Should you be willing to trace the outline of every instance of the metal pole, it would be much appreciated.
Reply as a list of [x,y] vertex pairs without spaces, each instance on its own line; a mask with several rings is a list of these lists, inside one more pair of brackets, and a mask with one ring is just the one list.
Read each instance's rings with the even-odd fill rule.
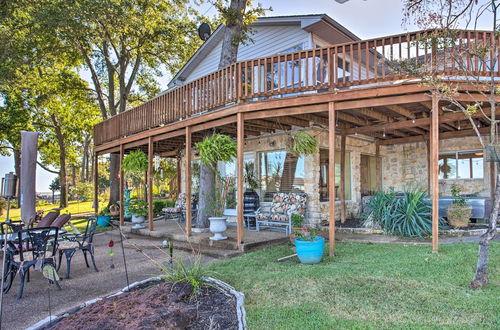
[[[1,280],[0,291],[0,329],[2,329],[3,309],[3,296],[5,273],[6,256],[7,244],[7,230],[5,230],[4,233],[3,257],[2,266]],[[10,208],[11,198],[13,197],[8,197],[7,200],[7,210],[6,219],[5,223],[7,224],[9,220],[10,212]]]

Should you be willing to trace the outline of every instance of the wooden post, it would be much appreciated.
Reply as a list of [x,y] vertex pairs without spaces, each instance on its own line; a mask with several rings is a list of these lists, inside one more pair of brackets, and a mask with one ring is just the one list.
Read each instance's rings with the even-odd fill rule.
[[99,194],[98,185],[98,157],[97,152],[94,157],[94,211],[96,215],[97,215],[99,211],[98,192]]
[[122,167],[124,155],[124,146],[122,143],[120,146],[120,158],[119,163],[120,179],[119,184],[120,190],[119,194],[120,198],[120,211],[119,218],[120,226],[124,225],[124,185],[125,181],[124,172]]
[[376,144],[376,150],[375,154],[376,158],[376,188],[377,190],[381,190],[382,188],[382,159],[380,155],[380,146],[377,142]]
[[239,250],[243,242],[244,236],[244,221],[243,217],[244,211],[244,175],[243,171],[244,165],[244,122],[242,113],[237,113],[237,243]]
[[181,158],[178,154],[177,157],[177,197],[181,192]]
[[153,220],[154,216],[153,211],[153,152],[154,154],[153,145],[153,141],[151,135],[148,139],[148,160],[147,183],[147,191],[148,191],[147,195],[148,207],[148,229],[153,232],[154,227]]
[[329,165],[328,170],[329,192],[329,255],[332,256],[334,255],[335,243],[335,130],[336,124],[335,115],[335,103],[330,101],[329,106],[329,149]]
[[430,173],[432,165],[431,158],[431,147],[430,140],[428,139],[426,140],[427,158],[428,175],[427,182],[427,189],[430,196],[431,193],[431,177]]
[[430,168],[431,186],[432,208],[432,252],[434,253],[438,252],[439,218],[439,193],[438,170],[439,139],[439,100],[437,94],[432,94],[432,109],[430,142],[431,152],[431,164]]
[[345,177],[346,145],[346,136],[342,134],[341,139],[341,146],[340,169],[340,192],[341,208],[340,212],[341,216],[341,221],[343,224],[346,220],[346,214],[345,191]]
[[192,219],[191,218],[192,214],[191,191],[191,129],[188,125],[186,128],[186,138],[185,145],[186,143],[185,149],[186,153],[185,158],[186,163],[185,164],[185,184],[186,206],[186,235],[187,237],[191,236],[191,223]]

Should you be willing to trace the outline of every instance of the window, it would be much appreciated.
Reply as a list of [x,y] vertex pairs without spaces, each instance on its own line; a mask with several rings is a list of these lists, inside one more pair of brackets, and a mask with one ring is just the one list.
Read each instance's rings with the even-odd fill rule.
[[[320,180],[319,185],[320,197],[320,201],[329,201],[329,188],[328,171],[329,161],[328,157],[329,153],[329,149],[320,149]],[[350,201],[351,197],[351,189],[350,170],[351,172],[350,163],[350,153],[346,151],[345,164],[345,199]],[[335,170],[336,200],[340,200],[340,160],[341,156],[339,151],[336,151],[335,156]]]
[[482,179],[484,175],[483,164],[483,151],[479,150],[480,151],[466,151],[440,154],[439,159],[439,179]]
[[304,192],[304,160],[303,156],[297,156],[285,151],[272,151],[270,152],[263,152],[259,153],[259,172],[261,188],[261,198],[264,202],[271,201],[274,193],[279,192]]

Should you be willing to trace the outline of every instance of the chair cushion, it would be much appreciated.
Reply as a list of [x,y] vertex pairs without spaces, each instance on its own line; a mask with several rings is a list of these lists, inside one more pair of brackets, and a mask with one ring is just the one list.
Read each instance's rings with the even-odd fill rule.
[[168,208],[163,208],[163,212],[168,213],[178,213],[180,212],[180,208],[176,207],[172,207]]
[[47,213],[38,224],[37,227],[40,228],[45,227],[49,227],[55,220],[59,215],[59,211],[54,211]]
[[[33,259],[33,253],[28,251],[23,253],[23,257],[24,261],[32,261]],[[21,262],[19,253],[18,255],[17,253],[15,256],[14,254],[14,261],[18,263],[20,263]],[[45,256],[45,258],[53,257],[51,252],[47,252]]]
[[57,218],[51,225],[52,227],[56,227],[61,228],[71,219],[71,215],[67,214],[63,214],[58,217]]
[[79,246],[78,242],[74,241],[59,241],[58,244],[58,248],[59,250],[63,250],[79,248]]

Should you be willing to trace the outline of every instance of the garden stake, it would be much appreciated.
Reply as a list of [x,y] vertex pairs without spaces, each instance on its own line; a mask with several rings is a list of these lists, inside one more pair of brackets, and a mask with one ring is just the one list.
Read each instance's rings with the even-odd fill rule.
[[118,227],[120,235],[120,241],[122,252],[124,264],[126,279],[127,285],[127,289],[130,290],[129,278],[128,273],[126,259],[123,242],[123,235],[121,227],[121,225],[118,226]]

